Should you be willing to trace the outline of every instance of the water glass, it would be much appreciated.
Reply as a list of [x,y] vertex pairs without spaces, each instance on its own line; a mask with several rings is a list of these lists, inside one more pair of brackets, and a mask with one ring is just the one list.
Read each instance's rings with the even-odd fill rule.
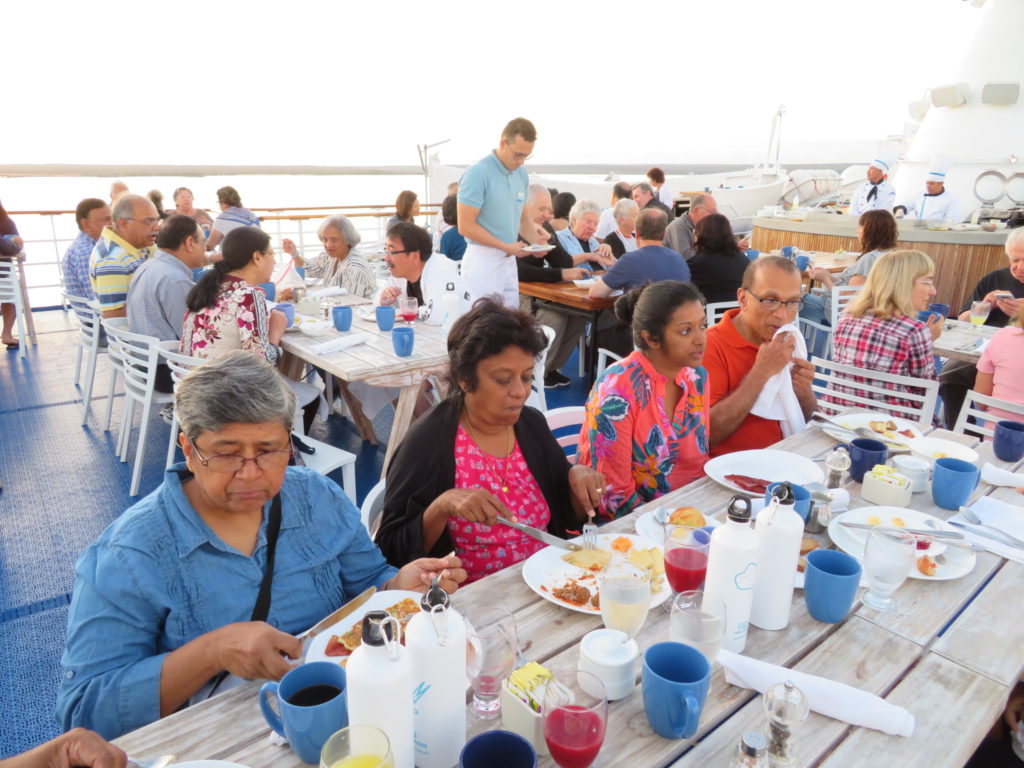
[[914,565],[917,553],[915,537],[906,533],[888,531],[874,528],[868,534],[864,557],[864,571],[868,584],[868,589],[861,601],[869,607],[882,612],[891,612],[896,608],[896,602],[891,596],[908,577]]
[[983,301],[976,301],[972,303],[970,310],[970,322],[975,326],[981,326],[986,322],[991,310],[991,303]]
[[604,740],[607,722],[607,701],[604,684],[597,676],[585,671],[577,671],[564,677],[550,680],[546,688],[542,707],[545,740],[552,759],[560,768],[588,768],[596,759]]
[[335,732],[323,746],[320,758],[320,768],[395,768],[387,735],[377,727],[369,725],[352,725]]
[[491,607],[474,611],[472,616],[466,617],[467,651],[467,673],[473,693],[472,700],[468,706],[470,713],[482,719],[495,719],[501,714],[500,694],[502,681],[510,675],[514,667],[517,648],[517,637],[515,620],[511,613],[503,609]]
[[698,590],[690,590],[678,594],[672,602],[669,632],[670,641],[692,646],[702,653],[711,664],[715,661],[724,638],[726,618],[726,607],[724,602],[715,595]]
[[620,630],[631,638],[635,636],[644,623],[649,610],[651,591],[651,578],[649,570],[637,568],[628,562],[611,564],[602,572],[600,584],[600,607],[603,623],[606,628]]

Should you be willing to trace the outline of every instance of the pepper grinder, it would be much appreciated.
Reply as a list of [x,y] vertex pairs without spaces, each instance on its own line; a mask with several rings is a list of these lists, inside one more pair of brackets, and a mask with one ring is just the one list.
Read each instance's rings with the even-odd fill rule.
[[[831,497],[831,490],[840,488],[846,471],[850,468],[851,462],[847,449],[843,446],[837,446],[830,453],[826,459],[825,464],[828,471],[826,489],[826,493]],[[805,531],[809,533],[820,533],[826,530],[831,521],[831,501],[821,501],[815,500],[805,525]]]
[[774,767],[789,766],[796,763],[796,745],[794,732],[797,726],[806,719],[809,713],[809,708],[806,696],[795,685],[792,681],[774,684],[764,695],[764,706],[768,719],[768,745],[767,749],[769,764]]

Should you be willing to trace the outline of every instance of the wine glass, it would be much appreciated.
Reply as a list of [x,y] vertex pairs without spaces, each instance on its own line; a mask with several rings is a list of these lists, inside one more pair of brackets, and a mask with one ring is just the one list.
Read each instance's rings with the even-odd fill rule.
[[544,737],[552,759],[561,768],[588,768],[595,760],[603,744],[607,722],[607,699],[603,682],[594,674],[580,670],[559,679],[552,678],[546,687],[542,709],[544,725]]
[[985,323],[991,311],[991,303],[984,301],[976,301],[971,303],[970,314],[970,321],[975,327],[979,327]]
[[666,528],[664,559],[666,578],[674,593],[679,593],[699,589],[703,583],[706,575],[710,538],[706,531],[694,526],[677,525]]
[[419,304],[416,297],[404,296],[399,298],[398,303],[398,310],[399,316],[410,324],[417,318]]
[[690,590],[679,593],[672,602],[669,632],[669,640],[692,646],[698,650],[713,664],[721,647],[725,632],[726,616],[726,607],[724,601],[712,594],[697,590]]
[[882,612],[889,612],[895,610],[896,602],[891,596],[908,577],[916,559],[916,538],[909,534],[873,528],[868,535],[865,550],[863,568],[869,587],[862,599],[863,603],[869,607]]
[[500,693],[502,681],[510,675],[514,667],[517,647],[517,637],[515,619],[507,610],[490,607],[476,610],[466,621],[467,646],[467,672],[473,692],[472,700],[468,706],[470,713],[482,719],[496,719],[501,713]]
[[320,768],[395,768],[387,735],[377,727],[369,725],[351,725],[338,731],[328,738],[321,751]]
[[648,614],[651,592],[651,576],[649,570],[639,568],[627,562],[610,564],[602,573],[600,584],[600,607],[602,619],[606,628],[621,630],[631,638],[635,636],[642,626]]

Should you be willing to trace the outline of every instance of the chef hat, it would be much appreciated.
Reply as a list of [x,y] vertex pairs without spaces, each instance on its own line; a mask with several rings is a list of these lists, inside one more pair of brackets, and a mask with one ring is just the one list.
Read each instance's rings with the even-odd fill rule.
[[877,154],[875,158],[869,165],[880,170],[885,174],[889,174],[898,157],[898,153],[895,147],[883,147]]
[[946,179],[946,174],[952,163],[952,158],[941,155],[935,155],[932,159],[926,179],[926,181],[944,183]]

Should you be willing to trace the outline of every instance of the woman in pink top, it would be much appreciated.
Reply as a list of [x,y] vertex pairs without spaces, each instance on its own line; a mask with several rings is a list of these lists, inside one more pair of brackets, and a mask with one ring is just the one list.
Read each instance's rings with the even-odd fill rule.
[[577,460],[601,472],[607,480],[605,511],[608,516],[621,517],[639,506],[703,476],[708,453],[709,401],[706,396],[707,372],[702,366],[707,328],[702,296],[692,284],[676,281],[660,281],[631,291],[616,302],[615,311],[621,322],[631,324],[637,350],[605,370],[594,386],[586,406],[586,418],[581,435]]
[[[1008,326],[997,331],[986,346],[977,365],[978,372],[974,387],[976,392],[1019,404],[1024,404],[1024,326],[1024,318],[1019,314],[1010,320]],[[1023,416],[992,407],[988,412],[997,420],[1010,420],[1024,422]]]

